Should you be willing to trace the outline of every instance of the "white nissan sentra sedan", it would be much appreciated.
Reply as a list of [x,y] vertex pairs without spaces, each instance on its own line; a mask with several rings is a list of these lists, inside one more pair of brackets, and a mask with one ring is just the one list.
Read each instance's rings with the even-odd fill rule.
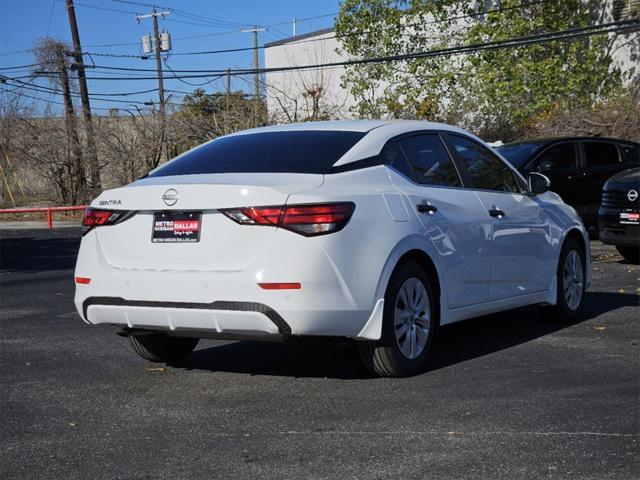
[[375,120],[306,123],[251,129],[215,139],[181,155],[127,186],[103,192],[88,208],[83,219],[84,233],[75,271],[77,309],[87,324],[119,326],[137,353],[149,361],[178,362],[189,356],[200,338],[259,339],[290,339],[314,336],[354,338],[367,367],[378,376],[404,376],[418,372],[425,364],[437,327],[481,315],[533,304],[547,305],[552,316],[569,321],[579,315],[590,276],[588,236],[577,213],[549,190],[548,178],[534,173],[526,180],[480,139],[456,127],[428,122]]

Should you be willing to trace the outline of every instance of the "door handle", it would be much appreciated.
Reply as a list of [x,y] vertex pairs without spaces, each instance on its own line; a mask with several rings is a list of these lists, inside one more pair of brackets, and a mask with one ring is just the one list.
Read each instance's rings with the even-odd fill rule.
[[506,215],[504,211],[497,209],[491,209],[490,208],[489,213],[491,217],[495,217],[500,219]]
[[423,213],[428,213],[429,215],[433,215],[438,209],[434,205],[428,204],[420,204],[416,205],[418,212]]

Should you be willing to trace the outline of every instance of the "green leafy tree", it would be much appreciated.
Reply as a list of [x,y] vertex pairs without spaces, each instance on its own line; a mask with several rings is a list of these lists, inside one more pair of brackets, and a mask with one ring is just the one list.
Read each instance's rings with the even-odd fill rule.
[[[554,111],[590,105],[614,91],[621,85],[621,71],[613,63],[612,54],[613,36],[599,35],[567,41],[558,41],[458,55],[349,67],[343,79],[357,100],[357,113],[362,116],[412,117],[460,124],[486,137],[508,139],[519,134],[529,124]],[[389,55],[489,42],[592,25],[606,19],[606,3],[599,0],[572,0],[537,2],[522,0],[504,0],[488,7],[486,2],[409,0],[346,0],[337,19],[336,31],[342,38],[342,48],[346,54],[358,58]],[[485,9],[497,11],[481,14]]]

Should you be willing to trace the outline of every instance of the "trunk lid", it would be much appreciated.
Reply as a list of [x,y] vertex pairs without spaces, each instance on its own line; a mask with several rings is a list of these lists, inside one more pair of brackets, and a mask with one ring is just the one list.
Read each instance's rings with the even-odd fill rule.
[[[218,210],[235,207],[284,205],[289,195],[318,187],[323,183],[323,176],[315,174],[297,174],[235,173],[149,178],[140,180],[128,186],[103,192],[99,197],[92,202],[92,207],[106,209],[136,211],[136,215],[116,225],[99,227],[95,231],[100,250],[106,262],[113,267],[122,269],[176,271],[242,271],[268,247],[268,241],[274,234],[277,228],[239,225]],[[193,243],[152,243],[152,234],[155,212],[201,212],[200,240]]]

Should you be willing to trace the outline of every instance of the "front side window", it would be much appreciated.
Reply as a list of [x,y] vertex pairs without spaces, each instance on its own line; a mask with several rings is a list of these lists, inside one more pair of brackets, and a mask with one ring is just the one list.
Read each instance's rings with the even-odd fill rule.
[[405,154],[413,173],[416,182],[424,185],[437,186],[459,187],[461,183],[454,165],[448,153],[438,135],[434,134],[429,134],[425,135],[417,135],[404,138],[399,141],[400,146]]
[[168,163],[151,172],[148,177],[160,177],[178,175],[251,172],[256,173],[301,173],[322,174],[327,173],[336,162],[366,134],[365,132],[341,131],[289,131],[250,133],[221,137],[185,153]]
[[456,135],[450,135],[449,138],[452,146],[465,169],[469,175],[471,183],[471,187],[477,189],[519,193],[520,191],[513,172],[505,163],[491,152],[472,140]]
[[620,160],[619,158],[618,151],[615,144],[606,142],[588,142],[584,142],[584,149],[587,167],[600,166],[606,166],[618,164]]

